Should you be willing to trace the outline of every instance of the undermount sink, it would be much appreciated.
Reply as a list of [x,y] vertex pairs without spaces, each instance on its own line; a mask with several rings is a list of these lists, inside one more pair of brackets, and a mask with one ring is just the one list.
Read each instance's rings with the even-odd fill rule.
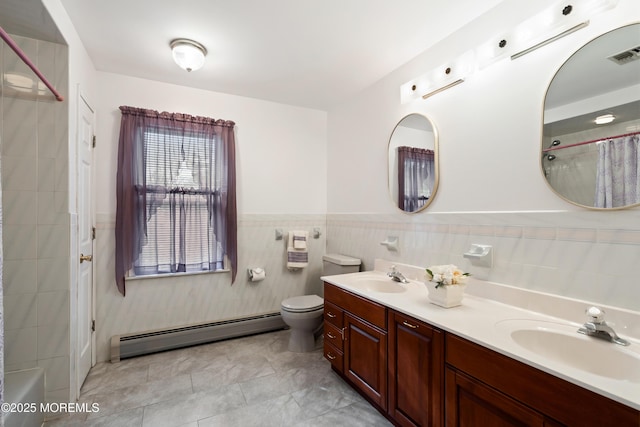
[[355,287],[367,291],[385,293],[401,293],[406,291],[406,285],[394,281],[390,278],[382,277],[379,275],[364,275],[353,279],[353,280],[350,284]]
[[565,323],[522,319],[511,319],[497,322],[495,326],[498,332],[504,335],[524,350],[553,361],[591,374],[616,380],[640,383],[640,350],[636,344],[626,347],[596,338],[577,333],[578,327]]

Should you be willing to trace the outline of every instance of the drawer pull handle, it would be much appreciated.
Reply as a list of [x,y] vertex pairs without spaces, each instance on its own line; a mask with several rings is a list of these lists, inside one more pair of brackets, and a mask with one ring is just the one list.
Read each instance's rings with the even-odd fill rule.
[[336,318],[337,316],[331,312],[327,312],[327,316],[330,318]]
[[413,329],[417,329],[418,327],[417,325],[413,325],[413,324],[406,322],[408,321],[403,321],[403,325],[407,326],[408,327]]
[[329,351],[326,355],[326,357],[330,360],[335,360],[336,358],[336,356],[332,355]]
[[337,337],[335,336],[330,332],[326,332],[328,333],[326,334],[328,338],[333,339],[334,339]]

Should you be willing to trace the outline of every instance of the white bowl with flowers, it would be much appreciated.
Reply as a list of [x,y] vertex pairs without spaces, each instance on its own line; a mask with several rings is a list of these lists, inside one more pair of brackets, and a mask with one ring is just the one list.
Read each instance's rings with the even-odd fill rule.
[[463,297],[467,279],[471,274],[464,272],[455,265],[451,264],[446,265],[437,265],[426,268],[425,283],[429,293],[429,298],[430,302],[443,307],[448,308],[461,305]]

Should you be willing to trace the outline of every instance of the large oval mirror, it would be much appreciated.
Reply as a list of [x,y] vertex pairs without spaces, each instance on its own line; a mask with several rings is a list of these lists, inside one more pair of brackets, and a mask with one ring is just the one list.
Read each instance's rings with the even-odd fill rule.
[[545,100],[541,164],[543,173],[551,188],[564,199],[581,206],[602,209],[618,209],[640,204],[640,24],[633,24],[614,30],[595,39],[580,49],[565,62],[556,74],[548,89]]
[[394,203],[401,210],[411,213],[420,211],[430,204],[437,190],[438,176],[437,132],[430,120],[421,114],[409,114],[396,125],[390,137],[388,149],[388,178],[389,192]]

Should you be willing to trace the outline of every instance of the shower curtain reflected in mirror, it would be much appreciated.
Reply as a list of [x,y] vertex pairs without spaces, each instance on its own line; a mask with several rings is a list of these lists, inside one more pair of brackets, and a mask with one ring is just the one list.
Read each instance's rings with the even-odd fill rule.
[[434,150],[403,146],[398,147],[398,148],[398,181],[399,189],[398,206],[406,212],[413,212],[418,210],[424,206],[431,196],[431,189],[434,188],[435,178]]
[[633,135],[612,140],[603,141],[598,143],[598,156],[595,201],[595,206],[601,208],[615,208],[640,203],[640,164],[639,135]]
[[569,147],[558,151],[554,151],[552,155],[544,155],[542,161],[543,170],[547,181],[554,190],[563,197],[576,203],[586,206],[594,206],[594,200],[596,180],[596,167],[598,154],[594,143],[575,147]]

